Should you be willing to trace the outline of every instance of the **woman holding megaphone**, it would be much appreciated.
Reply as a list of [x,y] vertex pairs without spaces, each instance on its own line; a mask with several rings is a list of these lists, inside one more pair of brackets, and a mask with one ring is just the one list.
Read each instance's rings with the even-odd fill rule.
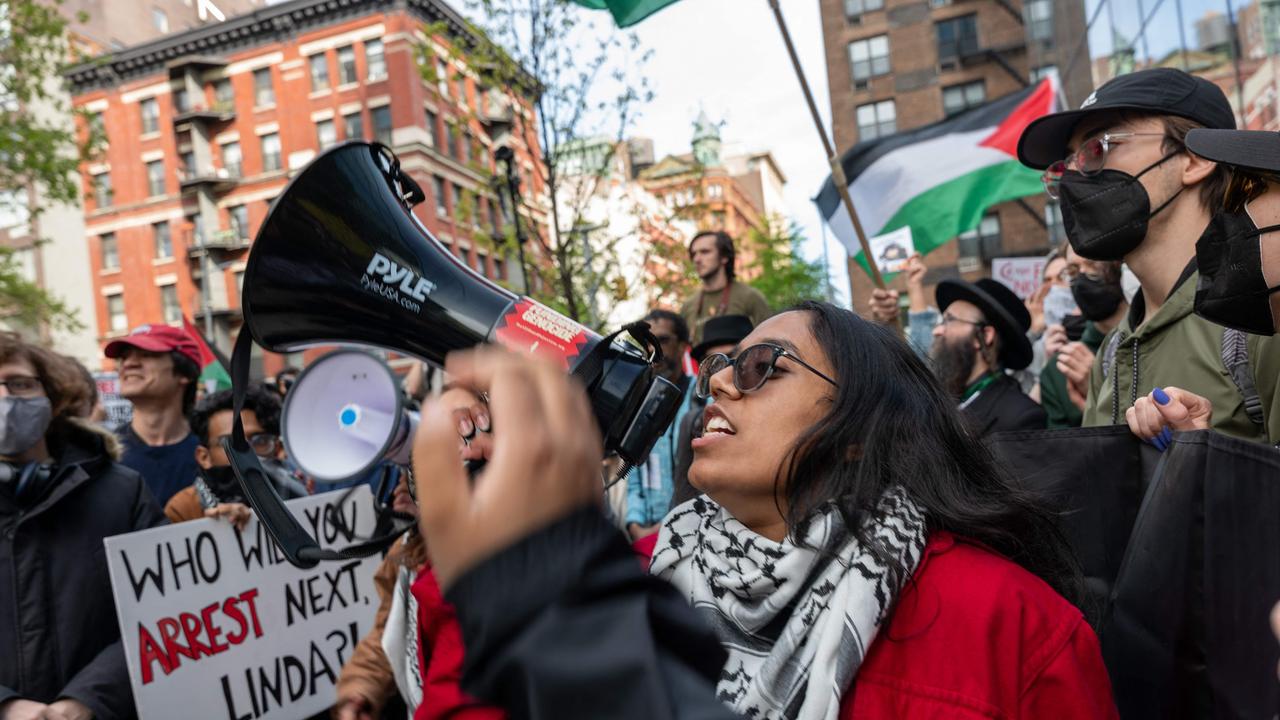
[[751,717],[824,718],[984,715],[1018,717],[1116,717],[1096,638],[1068,597],[1077,594],[1079,576],[1051,517],[1006,481],[982,444],[969,435],[929,369],[892,333],[828,304],[807,303],[762,323],[730,354],[705,359],[696,389],[711,398],[688,477],[704,495],[675,508],[663,522],[648,575],[641,574],[625,542],[599,514],[601,442],[585,394],[558,369],[493,348],[449,355],[447,369],[458,383],[489,394],[496,435],[488,464],[472,482],[456,463],[456,430],[446,408],[426,407],[413,453],[422,525],[437,579],[457,610],[467,654],[462,688],[518,717],[594,718]]

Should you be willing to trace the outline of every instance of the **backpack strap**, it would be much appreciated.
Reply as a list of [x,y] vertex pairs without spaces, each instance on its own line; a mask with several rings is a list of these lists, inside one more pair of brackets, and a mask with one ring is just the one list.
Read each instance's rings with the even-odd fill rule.
[[1252,422],[1260,427],[1265,426],[1265,416],[1262,401],[1255,384],[1247,346],[1248,337],[1246,333],[1232,328],[1226,328],[1222,336],[1221,357],[1225,368],[1237,387],[1242,397],[1246,413]]

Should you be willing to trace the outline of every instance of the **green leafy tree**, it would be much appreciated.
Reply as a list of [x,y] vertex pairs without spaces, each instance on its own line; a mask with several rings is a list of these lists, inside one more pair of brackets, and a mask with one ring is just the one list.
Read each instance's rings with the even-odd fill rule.
[[[62,1],[14,0],[0,4],[0,129],[0,213],[38,223],[40,212],[51,203],[78,203],[79,187],[78,164],[95,153],[103,139],[100,129],[92,123],[88,139],[79,139],[69,118],[74,117],[61,86],[60,73],[73,59],[67,33],[68,20],[58,11]],[[45,326],[75,329],[82,326],[71,309],[26,278],[13,249],[0,250],[0,316],[30,326]]]
[[752,228],[746,242],[753,255],[747,271],[755,278],[747,283],[761,292],[774,310],[782,310],[800,301],[814,299],[829,300],[827,278],[823,265],[805,260],[799,251],[804,238],[795,223],[785,223],[779,218],[770,218],[763,228]]

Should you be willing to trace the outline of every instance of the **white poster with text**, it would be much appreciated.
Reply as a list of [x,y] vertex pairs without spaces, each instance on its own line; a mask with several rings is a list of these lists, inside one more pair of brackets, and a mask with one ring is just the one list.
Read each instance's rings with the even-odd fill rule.
[[[336,678],[361,637],[371,629],[378,601],[372,578],[380,558],[321,563],[308,571],[291,565],[255,517],[241,533],[224,521],[207,519],[160,527],[105,539],[109,569],[138,716],[144,720],[189,717],[212,717],[242,720],[302,718],[324,710],[334,703]],[[363,486],[342,501],[343,490],[295,500],[286,505],[323,547],[341,547],[371,536],[376,520],[371,491]]]

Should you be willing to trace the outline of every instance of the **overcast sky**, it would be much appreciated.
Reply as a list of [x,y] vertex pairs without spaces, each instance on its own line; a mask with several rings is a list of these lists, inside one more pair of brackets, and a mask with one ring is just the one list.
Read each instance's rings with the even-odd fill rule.
[[[723,121],[723,142],[740,150],[770,150],[787,178],[786,195],[793,218],[806,234],[805,252],[810,260],[823,260],[823,229],[811,201],[828,174],[826,159],[768,4],[767,0],[682,0],[633,27],[645,46],[655,51],[646,71],[656,98],[639,119],[631,135],[653,138],[657,156],[688,152],[695,118],[701,108],[714,120]],[[1110,53],[1111,21],[1127,38],[1137,35],[1139,2],[1149,16],[1155,10],[1146,32],[1150,54],[1157,57],[1179,46],[1177,11],[1180,3],[1189,47],[1195,47],[1194,21],[1210,10],[1226,13],[1226,0],[1109,0],[1090,31],[1091,55]],[[831,126],[818,0],[782,0],[783,11],[827,129]],[[831,237],[826,243],[833,283],[841,299],[848,299],[844,249]],[[1091,17],[1100,0],[1086,0],[1086,14]],[[601,15],[600,26],[609,27],[607,16]],[[1246,2],[1232,0],[1237,12]]]

